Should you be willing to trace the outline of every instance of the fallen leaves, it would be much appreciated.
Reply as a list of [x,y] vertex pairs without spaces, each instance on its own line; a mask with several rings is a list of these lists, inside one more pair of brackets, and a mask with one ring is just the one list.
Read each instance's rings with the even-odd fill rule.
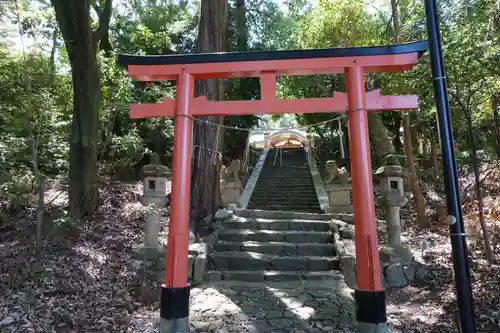
[[[436,223],[432,224],[430,230],[418,230],[414,216],[414,204],[412,200],[401,210],[402,222],[402,235],[403,243],[408,246],[417,254],[416,259],[422,262],[429,268],[430,276],[428,280],[415,282],[409,287],[394,295],[388,297],[389,303],[388,311],[389,315],[397,315],[395,326],[405,332],[433,332],[454,333],[459,331],[458,324],[458,308],[456,299],[449,233],[448,227]],[[497,165],[496,169],[487,168],[487,175],[482,177],[485,197],[485,213],[494,248],[495,264],[489,267],[485,259],[483,240],[481,234],[468,236],[469,259],[471,266],[472,287],[476,314],[477,332],[500,332],[500,305],[498,301],[500,294],[498,287],[500,283],[500,218],[500,202],[496,196],[500,193],[500,185],[497,180],[500,175],[500,169]],[[473,178],[470,172],[463,174],[460,180],[464,204],[464,219],[467,227],[471,223],[477,223],[477,205],[474,201],[474,186],[470,186]],[[439,194],[439,199],[433,191],[433,197],[427,200],[433,202],[444,200],[444,194]],[[421,245],[425,242],[427,249],[423,250]],[[381,242],[385,243],[385,238],[381,236]],[[382,209],[377,212],[383,214]]]
[[78,226],[78,237],[57,236],[46,240],[43,250],[44,258],[36,266],[33,250],[34,241],[33,216],[27,215],[21,218],[14,226],[13,230],[2,235],[2,242],[0,246],[0,280],[5,281],[0,287],[0,332],[29,332],[123,332],[123,328],[131,314],[141,305],[132,295],[138,279],[137,273],[130,265],[133,253],[132,244],[141,242],[143,237],[143,222],[137,218],[125,218],[126,214],[120,214],[122,208],[132,201],[137,201],[137,195],[116,183],[110,183],[101,190],[103,206],[100,215]]

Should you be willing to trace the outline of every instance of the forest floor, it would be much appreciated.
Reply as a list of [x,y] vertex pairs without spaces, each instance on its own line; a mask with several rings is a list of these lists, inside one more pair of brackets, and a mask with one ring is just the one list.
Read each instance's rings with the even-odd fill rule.
[[[52,188],[46,195],[52,207],[47,219],[53,222],[44,226],[46,235],[41,258],[35,256],[35,227],[33,210],[24,210],[17,213],[8,226],[2,226],[0,239],[0,332],[110,332],[152,332],[158,321],[159,300],[157,296],[158,283],[151,282],[152,293],[146,298],[140,289],[141,277],[133,259],[135,246],[142,242],[143,225],[141,221],[140,186],[109,182],[100,186],[101,198],[101,212],[83,224],[72,223],[65,214],[66,193]],[[429,279],[415,283],[401,290],[388,290],[388,318],[395,332],[405,333],[416,332],[458,332],[457,314],[448,228],[433,224],[429,230],[419,230],[415,225],[411,202],[403,211],[403,242],[414,250],[417,260],[425,264],[429,271]],[[486,215],[494,249],[495,263],[489,267],[485,260],[482,239],[473,237],[468,238],[470,252],[473,287],[479,333],[500,332],[500,291],[498,287],[500,283],[500,201],[494,195],[499,185],[492,185],[499,176],[497,172],[486,186]],[[222,302],[227,299],[225,307],[238,309],[237,302],[215,295],[218,290],[207,286],[193,291],[193,297],[203,299],[209,296]],[[466,206],[466,223],[477,223],[473,208]],[[249,318],[239,314],[238,320],[249,323]],[[233,331],[232,326],[219,329],[220,332]],[[429,245],[425,251],[420,250],[424,241]],[[240,322],[233,328],[242,332]],[[213,317],[214,323],[220,323],[219,319]],[[236,288],[236,294],[244,292]],[[281,332],[292,332],[290,328]],[[162,232],[162,240],[167,233]]]

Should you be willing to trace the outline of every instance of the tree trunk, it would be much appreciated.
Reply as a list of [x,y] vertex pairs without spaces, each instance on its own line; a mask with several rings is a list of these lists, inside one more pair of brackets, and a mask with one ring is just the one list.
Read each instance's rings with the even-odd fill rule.
[[73,86],[73,109],[72,130],[70,150],[70,166],[69,170],[70,180],[69,188],[70,210],[73,216],[80,217],[94,213],[98,206],[98,191],[96,185],[98,168],[97,163],[98,139],[100,88],[100,81],[99,68],[95,56],[87,43],[75,43],[75,56],[71,62]]
[[236,0],[235,4],[236,8],[236,17],[235,17],[237,33],[238,34],[237,41],[237,50],[242,51],[247,50],[248,38],[248,30],[246,16],[245,0]]
[[98,191],[96,185],[98,168],[97,163],[100,90],[100,71],[97,60],[97,52],[99,44],[108,31],[112,8],[112,0],[106,0],[101,8],[102,1],[95,1],[94,8],[99,18],[99,26],[94,32],[91,27],[90,0],[52,0],[60,30],[64,39],[72,71],[73,93],[73,107],[72,128],[70,150],[69,190],[70,212],[72,216],[78,219],[84,216],[94,213],[98,206]]
[[494,125],[494,129],[496,148],[496,153],[498,158],[500,158],[500,92],[498,92],[493,95],[492,102],[492,108]]
[[[410,116],[408,113],[403,116],[404,140],[404,145],[406,157],[408,178],[413,195],[415,199],[417,218],[417,223],[420,228],[429,228],[429,221],[425,214],[425,202],[420,187],[417,172],[415,166],[413,147],[412,132]],[[392,15],[394,30],[394,38],[396,43],[399,43],[400,27],[400,20],[397,0],[391,0]]]
[[476,192],[476,197],[479,213],[479,218],[482,231],[484,239],[484,244],[487,262],[491,265],[493,262],[493,255],[491,246],[490,239],[489,231],[486,224],[484,214],[484,206],[480,178],[479,163],[477,155],[477,144],[473,129],[472,121],[471,116],[469,112],[464,110],[464,112],[467,122],[468,132],[472,149],[472,166],[474,171]]
[[[390,131],[385,126],[379,113],[375,112],[368,112],[369,134],[373,148],[375,154],[372,154],[373,158],[372,163],[376,165],[380,165],[384,163],[387,156],[395,154],[395,151],[393,143],[391,139]],[[376,74],[375,76],[371,76],[371,79],[367,82],[371,83],[372,89],[381,89],[380,75]]]
[[430,153],[432,161],[433,177],[435,180],[439,176],[440,172],[438,157],[438,155],[439,147],[435,143],[433,139],[433,137],[431,137],[430,144]]
[[[221,150],[223,138],[223,128],[213,125],[194,121],[194,147],[191,198],[191,218],[198,220],[215,212],[220,206],[222,202],[220,192],[220,174],[221,160],[219,154]],[[202,1],[197,44],[197,52],[202,53],[224,51],[227,26],[228,0],[213,0],[211,1]],[[212,80],[197,81],[196,92],[198,96],[204,95],[211,100],[222,100],[224,96],[222,80]],[[223,124],[223,117],[209,116],[200,118],[213,123]]]
[[393,143],[395,151],[399,153],[403,147],[400,137],[401,119],[402,121],[400,113],[399,115],[398,113],[396,116],[395,114],[395,125],[393,133],[394,137],[393,138]]
[[56,64],[55,57],[58,45],[58,31],[56,27],[55,26],[53,31],[52,38],[52,44],[50,56],[50,60],[51,72],[54,77],[56,74]]
[[415,201],[417,217],[417,223],[420,228],[428,228],[430,225],[425,213],[425,203],[420,187],[416,169],[415,166],[413,150],[412,144],[410,116],[406,114],[403,119],[404,133],[404,145],[406,157],[407,165],[407,169],[408,177],[410,185]]
[[390,139],[391,135],[383,123],[381,118],[379,114],[374,112],[369,112],[368,114],[369,132],[372,143],[374,147],[375,152],[379,159],[374,162],[377,164],[384,163],[384,160],[387,156],[395,153],[394,147]]

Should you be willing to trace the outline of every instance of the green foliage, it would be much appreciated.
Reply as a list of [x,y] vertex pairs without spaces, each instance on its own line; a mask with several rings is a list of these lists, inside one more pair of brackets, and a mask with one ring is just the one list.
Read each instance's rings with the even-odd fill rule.
[[[2,186],[0,190],[0,200],[6,200],[11,202],[16,206],[26,202],[27,196],[33,191],[32,158],[32,139],[29,128],[32,128],[33,134],[39,141],[40,169],[43,174],[54,175],[65,173],[68,167],[68,156],[69,148],[68,143],[70,124],[71,94],[70,78],[63,75],[53,75],[48,58],[36,53],[29,54],[25,61],[19,54],[3,52],[0,55],[0,80],[2,84],[0,88],[0,182]],[[27,73],[31,88],[31,96],[26,93],[25,73]]]
[[[68,156],[71,125],[72,93],[70,68],[64,52],[60,50],[54,15],[48,2],[19,1],[19,11],[12,5],[0,5],[2,27],[0,33],[16,31],[18,26],[27,39],[37,35],[36,47],[26,49],[26,60],[16,48],[8,48],[5,40],[1,40],[0,61],[0,200],[17,201],[16,206],[25,205],[34,191],[31,126],[34,137],[39,140],[40,168],[45,177],[60,177],[68,172]],[[393,42],[390,8],[369,8],[363,0],[316,1],[290,0],[279,2],[271,0],[246,0],[245,20],[238,19],[234,0],[229,2],[228,51],[362,46]],[[479,0],[472,3],[462,0],[439,1],[443,43],[455,137],[461,150],[460,159],[467,160],[471,146],[467,128],[467,117],[472,118],[473,130],[486,157],[499,140],[491,129],[493,122],[491,97],[500,90],[499,70],[500,48],[500,16],[494,0]],[[174,97],[175,88],[171,82],[133,82],[113,58],[106,58],[99,54],[101,78],[100,143],[99,147],[101,170],[117,177],[135,177],[137,170],[147,162],[147,155],[153,151],[159,153],[163,162],[169,165],[172,152],[173,120],[165,118],[133,119],[129,117],[129,103],[158,103],[165,97]],[[153,0],[132,0],[115,6],[110,29],[110,38],[115,52],[142,54],[191,53],[195,51],[199,1]],[[425,54],[418,65],[411,72],[400,74],[366,75],[368,90],[379,85],[385,94],[417,94],[422,105],[412,118],[419,139],[437,144],[437,132],[432,81],[430,73],[429,55]],[[344,75],[278,77],[278,95],[283,98],[330,97],[333,90],[345,91]],[[338,117],[334,112],[313,114],[299,114],[292,120],[288,114],[272,120],[268,117],[259,118],[253,115],[225,117],[225,125],[251,129],[259,123],[268,126],[308,126]],[[401,14],[401,38],[402,42],[426,38],[423,2],[402,0],[398,2]],[[260,98],[260,84],[258,78],[225,80],[225,98],[229,100],[247,100]],[[247,131],[225,130],[224,135],[224,155],[226,159],[241,158],[247,141]],[[322,142],[325,156],[339,153],[338,128],[335,122],[312,128]],[[401,124],[401,112],[381,113],[382,120],[391,133],[397,133]],[[25,73],[28,73],[32,94],[27,94]]]

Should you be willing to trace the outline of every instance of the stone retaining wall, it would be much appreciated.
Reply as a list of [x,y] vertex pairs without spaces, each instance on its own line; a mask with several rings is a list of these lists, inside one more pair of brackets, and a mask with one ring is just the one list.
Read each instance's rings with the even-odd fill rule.
[[[203,219],[203,224],[210,224],[210,228],[214,231],[208,235],[202,238],[201,242],[190,244],[188,256],[188,281],[192,284],[198,284],[204,281],[204,277],[205,273],[208,268],[208,260],[207,253],[213,250],[214,245],[219,238],[219,235],[223,227],[222,221],[232,218],[234,212],[224,209],[219,209],[214,216],[209,216]],[[147,269],[151,270],[160,275],[160,280],[164,279],[165,268],[166,264],[165,251],[161,251],[156,257],[146,260]],[[138,255],[131,263],[132,268],[138,271],[143,269],[145,261],[143,256]]]
[[[409,285],[415,279],[425,279],[428,274],[428,269],[421,263],[415,261],[413,255],[409,249],[403,247],[395,248],[386,246],[379,247],[381,279],[383,287],[387,289],[398,288],[403,288]],[[351,288],[357,289],[356,272],[355,235],[355,226],[339,220],[332,220],[331,229],[334,235],[335,248],[340,259],[340,267],[347,285]]]

